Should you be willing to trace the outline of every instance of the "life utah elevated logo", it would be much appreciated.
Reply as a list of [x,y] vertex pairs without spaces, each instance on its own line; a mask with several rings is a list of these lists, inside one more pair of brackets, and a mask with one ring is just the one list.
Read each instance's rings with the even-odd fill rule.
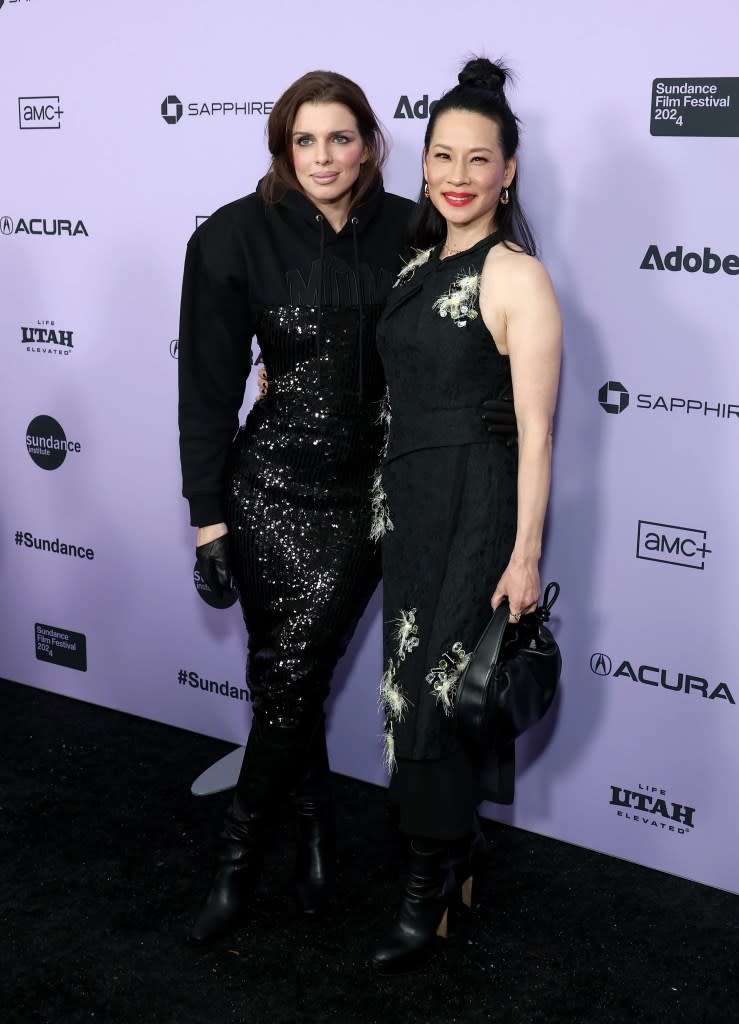
[[611,785],[609,803],[616,811],[616,815],[625,822],[648,827],[653,830],[684,836],[690,834],[695,827],[696,808],[685,803],[674,801],[668,797],[667,789],[649,784],[640,783],[633,788]]

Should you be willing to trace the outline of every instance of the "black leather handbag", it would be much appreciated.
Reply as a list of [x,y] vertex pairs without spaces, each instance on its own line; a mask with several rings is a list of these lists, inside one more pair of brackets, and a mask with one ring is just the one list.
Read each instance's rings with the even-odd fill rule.
[[559,583],[551,582],[546,587],[542,603],[534,612],[522,616],[517,623],[508,623],[510,613],[507,599],[499,605],[482,635],[458,683],[456,699],[456,710],[458,725],[463,740],[474,755],[481,760],[495,747],[510,742],[541,719],[551,705],[561,673],[561,654],[552,633],[545,625],[560,591]]

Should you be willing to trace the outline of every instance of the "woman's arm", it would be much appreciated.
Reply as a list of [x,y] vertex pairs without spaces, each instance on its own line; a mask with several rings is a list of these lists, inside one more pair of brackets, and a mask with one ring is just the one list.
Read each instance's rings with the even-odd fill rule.
[[178,361],[180,446],[184,496],[190,501],[191,524],[200,527],[197,544],[206,543],[226,532],[222,501],[223,476],[229,445],[238,427],[238,416],[251,363],[251,340],[253,329],[250,316],[243,256],[229,227],[207,221],[193,236],[188,246],[183,280]]
[[[540,595],[539,565],[543,531],[550,486],[552,442],[552,426],[559,380],[562,329],[560,312],[548,273],[538,261],[522,253],[511,253],[494,268],[499,279],[494,289],[488,289],[481,297],[481,311],[486,323],[504,323],[504,338],[500,338],[501,348],[507,350],[510,360],[519,443],[518,484],[518,505],[516,539],[509,563],[494,592],[491,603],[495,609],[505,595],[515,615],[535,607]],[[500,296],[501,305],[497,310],[489,306]]]

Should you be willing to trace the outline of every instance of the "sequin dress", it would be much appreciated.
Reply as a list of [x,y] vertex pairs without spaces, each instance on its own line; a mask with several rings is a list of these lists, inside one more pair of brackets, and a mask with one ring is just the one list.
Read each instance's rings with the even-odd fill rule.
[[[484,400],[513,395],[509,359],[499,353],[479,311],[479,281],[486,255],[499,238],[493,234],[469,250],[440,261],[437,248],[420,254],[405,268],[387,304],[378,335],[378,345],[388,384],[390,423],[381,481],[383,504],[384,675],[380,694],[386,711],[387,760],[392,769],[411,763],[454,759],[459,751],[454,710],[455,686],[469,654],[490,616],[490,597],[507,564],[515,540],[517,452],[502,436],[489,436],[481,415]],[[419,834],[435,835],[430,826]]]
[[[304,196],[291,192],[279,205],[267,206],[256,194],[224,208],[206,222],[191,239],[185,273],[180,340],[181,445],[184,486],[195,526],[225,520],[229,528],[235,574],[248,634],[247,680],[254,706],[277,718],[291,718],[300,703],[320,704],[327,694],[331,676],[381,575],[378,548],[370,538],[371,516],[369,493],[382,449],[382,428],[378,419],[385,380],[375,347],[375,332],[382,306],[398,270],[410,202],[385,193],[380,186],[337,235]],[[266,397],[256,403],[231,442],[249,368],[251,335],[256,337],[270,383]]]

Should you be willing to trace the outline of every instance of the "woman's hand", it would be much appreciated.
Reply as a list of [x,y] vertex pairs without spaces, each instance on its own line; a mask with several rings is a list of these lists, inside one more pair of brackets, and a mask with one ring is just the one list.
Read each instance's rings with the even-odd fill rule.
[[213,593],[219,598],[223,597],[231,591],[233,586],[230,559],[229,545],[226,525],[222,523],[213,526],[198,528],[198,541],[203,533],[207,535],[211,531],[216,534],[212,539],[196,544],[196,568],[201,577]]
[[537,606],[541,591],[538,563],[538,559],[530,558],[520,558],[513,555],[497,585],[490,604],[495,611],[504,597],[508,599],[510,613],[509,622],[517,622],[522,614],[534,611]]

